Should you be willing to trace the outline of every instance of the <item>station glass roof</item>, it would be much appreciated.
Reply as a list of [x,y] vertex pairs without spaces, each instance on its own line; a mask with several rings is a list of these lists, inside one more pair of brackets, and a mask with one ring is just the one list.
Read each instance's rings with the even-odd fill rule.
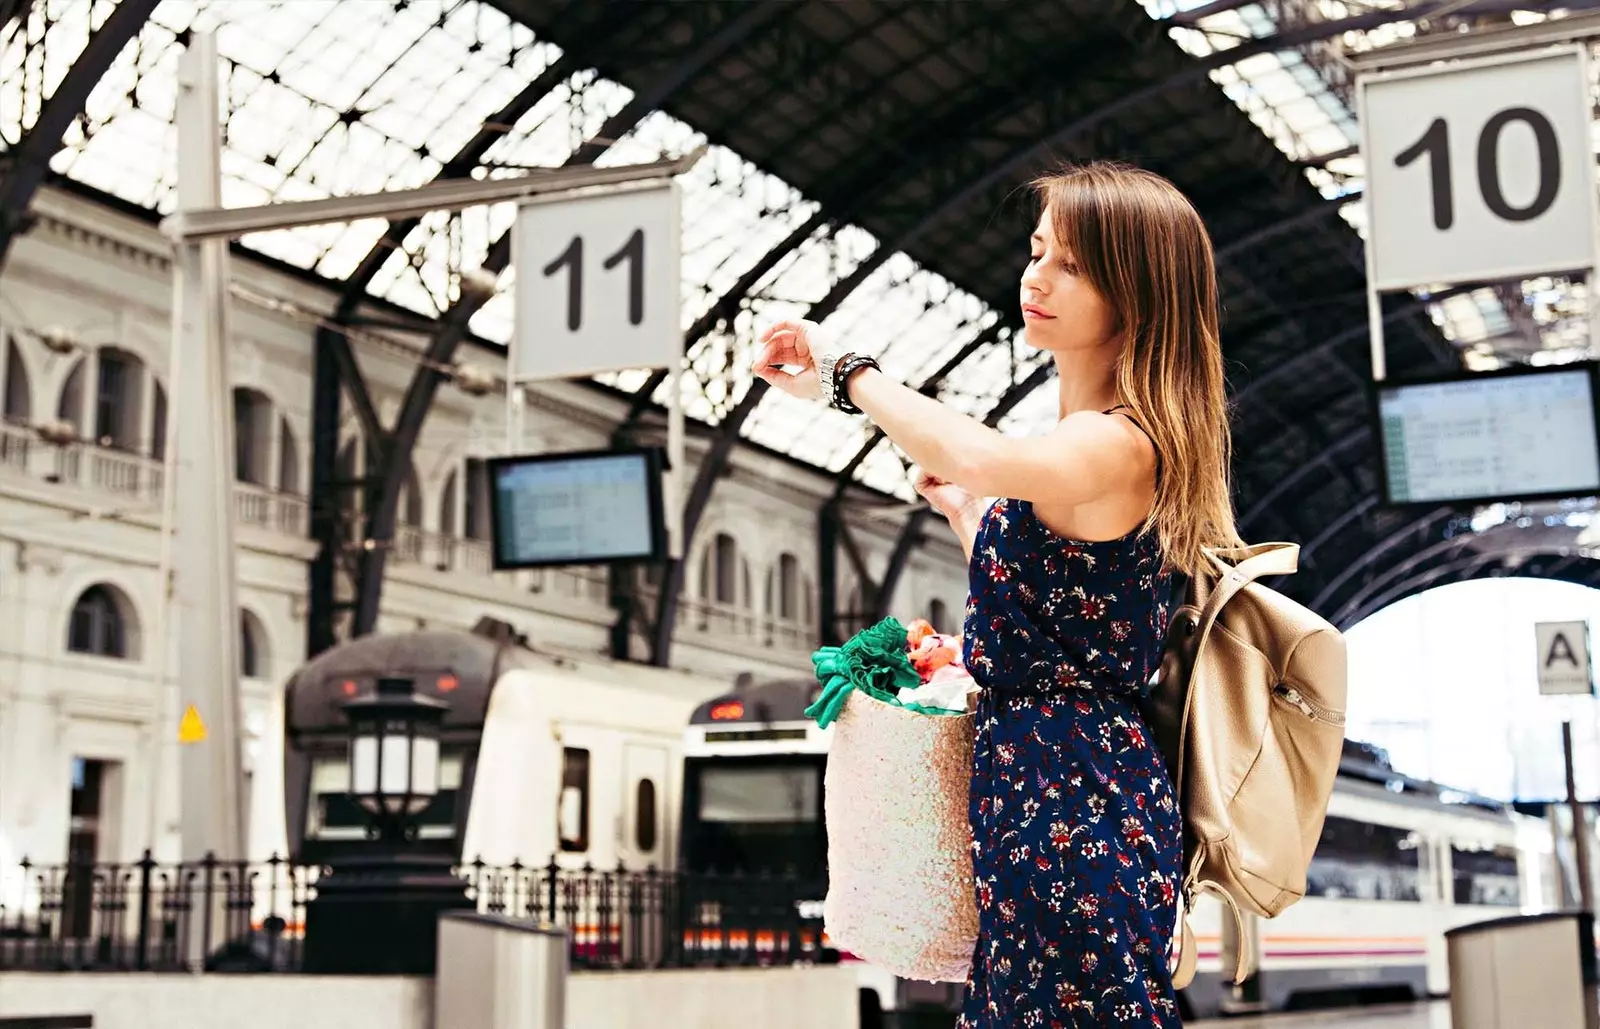
[[[420,186],[435,177],[462,146],[561,54],[489,3],[472,0],[410,0],[355,4],[321,0],[166,0],[99,84],[51,165],[56,174],[162,214],[172,209],[175,166],[173,115],[178,54],[190,30],[215,31],[225,66],[224,204],[234,206]],[[995,342],[959,365],[939,394],[961,408],[981,414],[1041,359],[1011,339],[1010,312],[1001,312],[901,253],[885,263],[828,320],[835,332],[873,341],[887,370],[909,381],[922,381],[983,330],[1004,322]],[[1212,80],[1328,199],[1352,198],[1341,214],[1360,230],[1362,173],[1357,128],[1337,54],[1386,44],[1414,33],[1414,23],[1402,22],[1294,51],[1261,54],[1211,72]],[[687,327],[739,274],[816,211],[816,202],[722,146],[715,148],[685,179],[683,321]],[[863,229],[847,226],[833,234],[819,233],[779,263],[753,293],[729,334],[710,333],[689,356],[699,375],[684,377],[689,416],[715,424],[744,391],[755,326],[800,312],[827,289],[837,270],[864,258],[879,242]],[[1478,290],[1434,303],[1429,314],[1445,335],[1487,366],[1510,344],[1556,356],[1586,344],[1582,285],[1542,279],[1518,290]],[[0,34],[0,145],[14,147],[112,5],[104,0],[38,0],[29,16]],[[456,271],[475,268],[513,216],[510,204],[424,218],[371,282],[370,294],[425,316],[437,315],[455,299]],[[556,165],[631,98],[626,87],[580,71],[536,101],[483,156],[481,176]],[[829,470],[841,469],[865,440],[860,422],[770,391],[743,430],[747,438]],[[1204,55],[1278,32],[1293,19],[1333,19],[1385,6],[1302,1],[1247,4],[1171,25],[1171,37],[1191,54]],[[349,275],[387,228],[376,221],[256,234],[244,246],[335,281]],[[687,151],[703,140],[689,125],[656,111],[602,157],[600,164],[632,163]],[[1054,391],[1041,388],[999,421],[1004,432],[1033,433],[1056,419]],[[490,343],[505,343],[511,331],[510,270],[500,277],[501,293],[475,316],[470,329]],[[856,475],[878,489],[910,495],[903,463],[889,446],[879,446]],[[1144,0],[1149,17],[1163,21],[1217,4]],[[644,372],[601,377],[621,388],[638,388]]]

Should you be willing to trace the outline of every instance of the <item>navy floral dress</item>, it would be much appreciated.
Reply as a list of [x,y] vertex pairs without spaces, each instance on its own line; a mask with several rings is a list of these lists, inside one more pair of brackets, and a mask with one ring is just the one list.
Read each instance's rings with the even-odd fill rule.
[[988,510],[975,540],[964,634],[966,665],[981,686],[969,812],[980,928],[958,1029],[992,1029],[1124,1026],[1173,1028],[1181,1025],[1168,966],[1181,862],[1181,824],[1167,771],[1137,706],[1142,688],[1158,667],[1168,620],[1169,584],[1153,534],[1084,543],[1057,536],[1037,519],[1029,502],[1000,499]]

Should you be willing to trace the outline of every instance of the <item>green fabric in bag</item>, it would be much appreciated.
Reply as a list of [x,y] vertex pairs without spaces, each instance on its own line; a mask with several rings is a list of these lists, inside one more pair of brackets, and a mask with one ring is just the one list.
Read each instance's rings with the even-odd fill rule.
[[839,647],[821,648],[812,655],[817,677],[823,688],[820,696],[804,713],[815,720],[820,728],[827,728],[839,715],[851,690],[860,690],[880,701],[902,707],[896,696],[898,689],[919,686],[920,678],[907,656],[907,633],[905,627],[892,616],[858,633]]

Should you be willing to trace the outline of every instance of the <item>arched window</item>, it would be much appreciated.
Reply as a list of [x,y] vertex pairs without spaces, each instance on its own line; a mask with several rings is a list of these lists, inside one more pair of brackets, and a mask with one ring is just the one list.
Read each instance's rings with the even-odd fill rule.
[[936,631],[943,634],[958,635],[958,631],[947,623],[949,616],[947,606],[941,598],[933,598],[929,603],[928,620]]
[[[164,457],[166,439],[167,397],[160,383],[151,377],[140,356],[115,347],[104,347],[79,360],[65,380],[57,407],[57,418],[100,446],[137,454],[146,452],[158,460]],[[92,361],[94,378],[90,382],[88,369]]]
[[136,657],[137,628],[131,603],[120,590],[105,584],[96,584],[86,589],[75,601],[69,619],[67,649],[72,652],[111,658],[130,659]]
[[297,496],[301,494],[300,479],[300,463],[297,439],[287,418],[283,417],[279,419],[280,445],[278,464],[278,488],[282,493]]
[[798,557],[787,552],[780,555],[778,563],[777,606],[776,614],[779,618],[790,621],[797,621],[800,615],[801,580]]
[[106,347],[97,353],[98,371],[94,407],[94,438],[103,446],[136,453],[141,443],[142,394],[144,379],[144,364],[138,356],[116,348]]
[[257,616],[246,610],[240,609],[239,662],[241,676],[247,678],[260,678],[265,674],[268,666],[268,657],[264,627]]
[[160,382],[152,379],[153,399],[150,433],[150,456],[157,461],[164,460],[167,435],[168,403],[166,391]]
[[439,530],[442,536],[451,537],[457,535],[458,517],[458,474],[453,470],[448,474],[443,487],[440,504]]
[[737,575],[739,567],[736,541],[728,533],[718,533],[714,540],[713,547],[713,599],[720,603],[731,604],[737,601]]
[[57,409],[57,419],[71,425],[78,433],[82,434],[83,397],[86,360],[80,359],[68,375],[63,385]]
[[18,347],[14,339],[7,337],[3,411],[0,412],[6,422],[22,425],[28,424],[31,418],[31,390],[27,370]]
[[272,402],[266,395],[255,389],[240,387],[233,390],[235,461],[236,481],[261,486],[269,486],[272,455],[272,430],[274,426]]
[[467,538],[477,540],[488,540],[490,536],[490,488],[487,465],[482,458],[468,458],[466,462],[464,517],[464,533]]
[[406,480],[402,487],[399,506],[396,513],[398,524],[415,527],[422,525],[423,499],[417,472],[414,463],[408,470]]

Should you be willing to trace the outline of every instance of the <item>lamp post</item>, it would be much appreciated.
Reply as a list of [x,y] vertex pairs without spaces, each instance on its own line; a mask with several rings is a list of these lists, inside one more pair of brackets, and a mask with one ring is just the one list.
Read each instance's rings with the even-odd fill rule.
[[432,975],[436,967],[437,918],[442,911],[471,907],[464,880],[452,872],[450,856],[417,849],[417,817],[438,793],[439,731],[448,704],[416,692],[410,679],[382,678],[373,693],[353,698],[342,707],[349,722],[349,795],[369,816],[368,839],[328,862],[328,871],[316,883],[317,897],[307,904],[304,968],[307,973]]

